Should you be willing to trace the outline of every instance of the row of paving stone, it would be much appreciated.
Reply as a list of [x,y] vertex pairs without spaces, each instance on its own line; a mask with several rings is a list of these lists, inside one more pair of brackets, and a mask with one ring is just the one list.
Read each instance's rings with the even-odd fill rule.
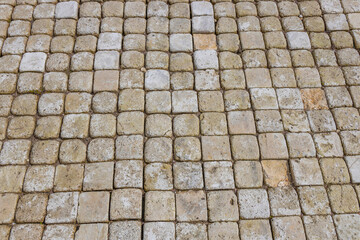
[[85,239],[89,240],[140,239],[152,240],[221,239],[360,239],[360,54],[360,3],[356,0],[285,1],[215,0],[210,2],[181,0],[157,1],[110,1],[0,0],[0,239]]

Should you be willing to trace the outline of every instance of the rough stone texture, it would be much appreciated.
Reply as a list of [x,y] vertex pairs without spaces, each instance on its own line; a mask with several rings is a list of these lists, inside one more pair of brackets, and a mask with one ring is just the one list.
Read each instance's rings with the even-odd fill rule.
[[0,0],[0,239],[74,239],[78,240],[153,239],[185,240],[290,239],[320,239],[359,239],[360,155],[360,3],[356,0],[283,1],[230,1],[226,0],[200,1],[172,0],[168,1]]

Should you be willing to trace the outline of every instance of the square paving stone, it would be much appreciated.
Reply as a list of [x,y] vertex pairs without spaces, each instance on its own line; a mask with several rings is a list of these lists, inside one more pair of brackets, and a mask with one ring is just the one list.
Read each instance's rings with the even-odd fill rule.
[[246,219],[261,218],[266,218],[270,217],[270,210],[267,193],[265,189],[242,189],[238,191],[238,197],[240,209],[240,215],[241,217]]
[[313,239],[320,238],[333,239],[337,239],[334,223],[330,215],[326,215],[324,216],[304,216],[304,218],[303,219],[306,233],[309,238],[315,238]]
[[300,159],[294,159],[290,160],[290,166],[292,171],[292,175],[295,183],[295,185],[322,185],[324,184],[319,164],[317,159],[315,158],[302,158]]
[[187,189],[200,189],[204,187],[203,174],[203,169],[201,163],[183,162],[177,162],[173,164],[174,181],[174,185],[176,189],[186,190]]
[[173,192],[169,191],[150,191],[145,194],[145,217],[146,221],[170,221],[175,220],[175,195]]
[[207,190],[226,189],[230,189],[234,188],[234,179],[233,172],[232,163],[227,161],[217,161],[215,162],[208,162],[204,163],[205,186]]
[[107,192],[81,192],[79,199],[79,205],[77,219],[78,223],[99,222],[104,222],[108,221],[109,215],[109,204],[110,194]]
[[140,189],[120,189],[118,190],[114,190],[111,195],[110,212],[110,219],[114,220],[123,219],[141,219],[142,213],[142,193]]
[[298,195],[296,191],[293,187],[289,186],[285,187],[270,188],[268,191],[271,210],[271,215],[274,216],[300,215],[301,213],[300,206],[298,198]]
[[45,223],[72,223],[76,221],[77,211],[78,213],[79,193],[77,192],[64,192],[62,193],[54,193],[50,194],[47,206],[47,212],[45,220]]
[[226,190],[228,191],[212,191],[207,193],[208,204],[209,214],[209,220],[210,222],[221,221],[238,221],[239,219],[239,212],[237,202],[237,198],[234,192],[230,190]]
[[183,221],[187,222],[200,221],[207,221],[207,211],[206,196],[205,192],[201,191],[181,191],[183,192],[178,192],[176,195],[176,219],[181,222]]
[[298,216],[293,216],[289,217],[278,217],[274,218],[271,220],[273,233],[275,238],[280,238],[278,239],[285,238],[283,239],[289,238],[300,239],[305,240],[306,238],[304,228],[302,224],[301,218]]

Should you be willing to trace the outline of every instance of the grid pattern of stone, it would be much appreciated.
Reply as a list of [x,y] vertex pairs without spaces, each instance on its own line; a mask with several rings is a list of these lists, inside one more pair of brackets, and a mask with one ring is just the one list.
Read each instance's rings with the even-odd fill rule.
[[316,239],[360,239],[359,201],[360,197],[360,27],[360,2],[356,0],[304,0],[292,1],[214,0],[210,2],[182,0],[154,1],[114,1],[0,0],[0,239],[129,240],[157,240]]

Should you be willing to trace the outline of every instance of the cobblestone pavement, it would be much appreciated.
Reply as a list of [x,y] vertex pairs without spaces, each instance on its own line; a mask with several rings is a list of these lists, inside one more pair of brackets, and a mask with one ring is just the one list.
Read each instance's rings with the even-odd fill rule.
[[112,1],[0,0],[0,239],[21,240],[121,240],[153,240],[320,239],[360,239],[360,115],[360,0],[279,1],[213,0],[209,2],[192,2],[188,0],[150,1]]

